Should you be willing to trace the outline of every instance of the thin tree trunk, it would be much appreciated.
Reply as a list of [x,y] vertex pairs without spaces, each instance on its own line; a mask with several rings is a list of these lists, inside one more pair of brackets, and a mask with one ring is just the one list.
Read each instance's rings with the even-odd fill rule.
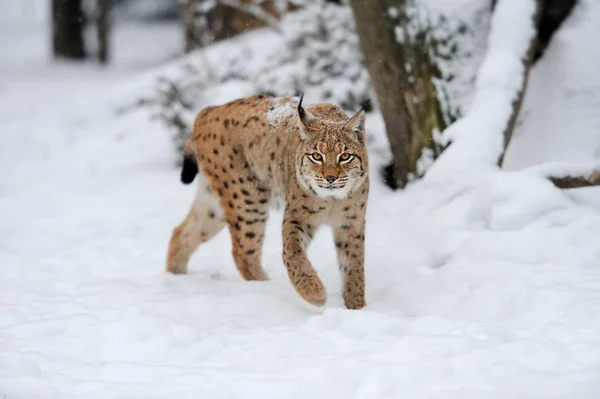
[[83,33],[84,24],[81,0],[52,0],[52,27],[53,37],[52,41],[53,49],[53,53],[56,58],[64,57],[70,59],[84,59],[86,56]]
[[196,19],[196,0],[179,0],[180,13],[185,27],[184,44],[184,51],[187,53],[202,46],[202,41],[199,35],[199,28]]
[[[425,148],[433,148],[432,134],[435,130],[442,131],[445,125],[435,87],[431,78],[439,75],[439,71],[433,63],[428,54],[432,49],[424,48],[425,43],[397,43],[395,29],[398,23],[409,22],[405,12],[406,0],[350,0],[361,47],[384,120],[393,158],[391,165],[386,168],[386,183],[393,188],[402,188],[407,183],[409,176],[417,171],[417,163]],[[399,15],[396,21],[392,20],[389,14],[391,8],[397,10]]]
[[101,64],[106,64],[109,60],[109,32],[110,28],[109,24],[110,0],[97,0],[98,19],[97,20],[98,51],[98,59]]

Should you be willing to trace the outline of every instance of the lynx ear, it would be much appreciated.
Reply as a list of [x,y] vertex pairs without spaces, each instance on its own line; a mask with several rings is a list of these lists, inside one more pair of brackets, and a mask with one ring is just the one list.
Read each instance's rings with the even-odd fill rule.
[[297,108],[297,114],[300,124],[299,122],[300,131],[300,135],[303,140],[306,140],[308,137],[307,129],[311,122],[313,122],[316,118],[302,107],[303,95],[302,92]]
[[357,113],[346,123],[345,128],[355,139],[364,144],[365,140],[365,130],[366,114],[364,109],[368,103],[368,100]]

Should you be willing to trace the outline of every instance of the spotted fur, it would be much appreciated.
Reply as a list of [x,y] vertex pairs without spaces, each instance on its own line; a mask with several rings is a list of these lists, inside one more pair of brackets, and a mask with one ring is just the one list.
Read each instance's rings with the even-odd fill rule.
[[182,179],[186,184],[192,181],[198,172],[198,194],[185,220],[173,232],[168,251],[167,271],[174,273],[186,273],[189,258],[200,244],[210,239],[224,227],[228,226],[232,241],[232,253],[239,272],[246,280],[264,280],[268,278],[261,265],[261,250],[270,203],[273,197],[281,197],[285,203],[283,227],[283,259],[291,282],[299,295],[311,304],[322,306],[326,301],[326,290],[308,258],[306,251],[318,227],[327,224],[333,228],[336,250],[343,281],[343,297],[347,308],[358,309],[365,305],[364,254],[365,216],[369,185],[367,152],[365,146],[365,112],[361,109],[351,119],[335,105],[320,104],[305,108],[293,98],[276,98],[257,95],[202,110],[196,117],[192,134],[185,148]]

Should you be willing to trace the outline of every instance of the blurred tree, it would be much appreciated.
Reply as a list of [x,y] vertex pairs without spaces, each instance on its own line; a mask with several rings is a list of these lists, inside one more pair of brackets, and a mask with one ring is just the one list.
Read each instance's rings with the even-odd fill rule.
[[97,15],[96,28],[97,26],[98,48],[98,59],[101,64],[106,64],[109,60],[109,21],[109,15],[111,4],[111,0],[96,0]]
[[199,26],[202,21],[199,22],[196,17],[197,7],[195,0],[179,0],[181,17],[184,23],[185,30],[184,43],[184,50],[186,53],[203,46],[208,43],[204,43],[203,39],[201,27]]
[[248,30],[267,25],[278,30],[278,18],[286,11],[298,8],[286,0],[275,1],[271,0],[179,0],[180,13],[185,26],[185,51],[187,52],[203,47],[209,43],[221,40]]
[[84,18],[81,0],[52,0],[51,4],[52,20],[52,36],[53,53],[56,58],[83,59],[87,56],[85,49],[83,32],[84,26]]
[[97,39],[98,47],[96,55],[100,63],[105,64],[109,61],[110,45],[109,47],[110,23],[109,18],[110,10],[114,0],[96,0],[95,3],[84,3],[87,5],[93,4],[93,8],[87,8],[87,13],[83,6],[84,2],[81,0],[52,0],[52,17],[53,53],[55,58],[84,59],[89,56],[86,46],[84,33],[86,21],[93,21],[96,26]]

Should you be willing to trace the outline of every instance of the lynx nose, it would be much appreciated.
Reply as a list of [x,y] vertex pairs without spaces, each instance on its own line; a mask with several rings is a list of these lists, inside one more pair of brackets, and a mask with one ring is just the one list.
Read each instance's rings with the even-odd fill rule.
[[338,178],[335,176],[330,175],[325,177],[326,181],[330,184],[331,184]]

